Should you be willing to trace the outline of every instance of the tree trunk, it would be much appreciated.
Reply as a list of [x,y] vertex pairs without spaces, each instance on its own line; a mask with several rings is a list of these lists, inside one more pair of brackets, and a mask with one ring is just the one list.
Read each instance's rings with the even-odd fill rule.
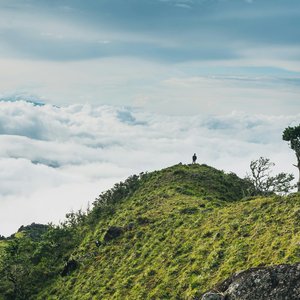
[[297,184],[297,191],[300,192],[300,165],[298,165],[299,174],[299,178]]
[[297,191],[300,192],[300,157],[299,153],[296,152],[296,155],[298,164],[295,166],[298,168],[299,172],[299,178],[297,184]]

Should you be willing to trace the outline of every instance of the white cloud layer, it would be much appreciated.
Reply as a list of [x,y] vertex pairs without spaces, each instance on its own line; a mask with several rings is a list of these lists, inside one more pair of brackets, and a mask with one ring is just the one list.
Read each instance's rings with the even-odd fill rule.
[[100,192],[132,174],[161,168],[181,162],[189,163],[194,152],[198,155],[199,163],[205,163],[224,170],[235,172],[244,177],[250,161],[264,155],[276,163],[276,171],[296,172],[292,166],[294,159],[293,153],[281,139],[282,130],[289,125],[299,124],[300,115],[284,116],[249,115],[237,112],[222,116],[171,116],[148,113],[135,109],[105,106],[75,105],[60,107],[49,105],[38,106],[24,101],[8,102],[1,101],[0,107],[0,234],[8,235],[17,230],[20,225],[35,222],[59,222],[68,211],[86,207]]

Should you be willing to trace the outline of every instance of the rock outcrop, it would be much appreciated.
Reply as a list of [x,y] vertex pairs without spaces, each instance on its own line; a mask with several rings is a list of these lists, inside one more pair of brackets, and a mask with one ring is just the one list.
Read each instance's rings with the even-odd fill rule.
[[235,274],[223,282],[219,284],[211,291],[207,292],[202,296],[201,300],[300,300],[300,263],[292,265],[280,265],[267,267],[255,268],[240,272]]
[[67,262],[66,263],[64,267],[62,273],[61,271],[61,276],[67,276],[69,275],[78,268],[79,265],[77,261],[73,259],[72,259]]
[[111,227],[110,226],[104,236],[104,241],[107,242],[111,241],[112,240],[117,238],[123,234],[124,230],[122,227],[112,226]]

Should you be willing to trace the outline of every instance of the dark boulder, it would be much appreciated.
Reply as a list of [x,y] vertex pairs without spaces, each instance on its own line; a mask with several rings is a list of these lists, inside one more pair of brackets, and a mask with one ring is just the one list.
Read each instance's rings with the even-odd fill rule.
[[213,293],[208,292],[210,293],[206,293],[202,298],[202,300],[224,300],[224,299],[223,295],[216,293],[211,292]]
[[198,212],[198,208],[196,207],[187,207],[180,210],[181,215],[182,214],[194,214]]
[[79,265],[77,261],[73,259],[72,259],[67,262],[66,263],[62,272],[61,271],[61,276],[67,276],[69,275],[78,268]]
[[152,222],[151,221],[151,220],[146,217],[138,217],[137,219],[137,223],[140,225],[146,225]]
[[135,223],[131,222],[126,226],[126,230],[129,230],[130,231],[134,229],[135,225]]
[[107,230],[107,231],[104,236],[104,241],[107,242],[117,238],[123,234],[124,230],[122,227],[112,226]]
[[216,286],[213,290],[206,293],[202,296],[202,300],[300,300],[300,263],[292,265],[281,265],[266,267],[254,268],[234,274],[234,275]]

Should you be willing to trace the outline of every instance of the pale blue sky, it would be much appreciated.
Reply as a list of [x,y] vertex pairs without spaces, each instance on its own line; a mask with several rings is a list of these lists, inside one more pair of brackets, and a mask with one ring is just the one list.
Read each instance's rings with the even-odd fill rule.
[[260,112],[274,114],[290,114],[299,108],[300,52],[300,2],[296,0],[89,0],[82,1],[76,0],[0,0],[0,93],[2,99],[23,95],[59,105],[67,105],[71,103],[83,103],[121,105],[133,106],[156,112],[176,114],[192,114],[196,113],[221,114],[233,111]]

